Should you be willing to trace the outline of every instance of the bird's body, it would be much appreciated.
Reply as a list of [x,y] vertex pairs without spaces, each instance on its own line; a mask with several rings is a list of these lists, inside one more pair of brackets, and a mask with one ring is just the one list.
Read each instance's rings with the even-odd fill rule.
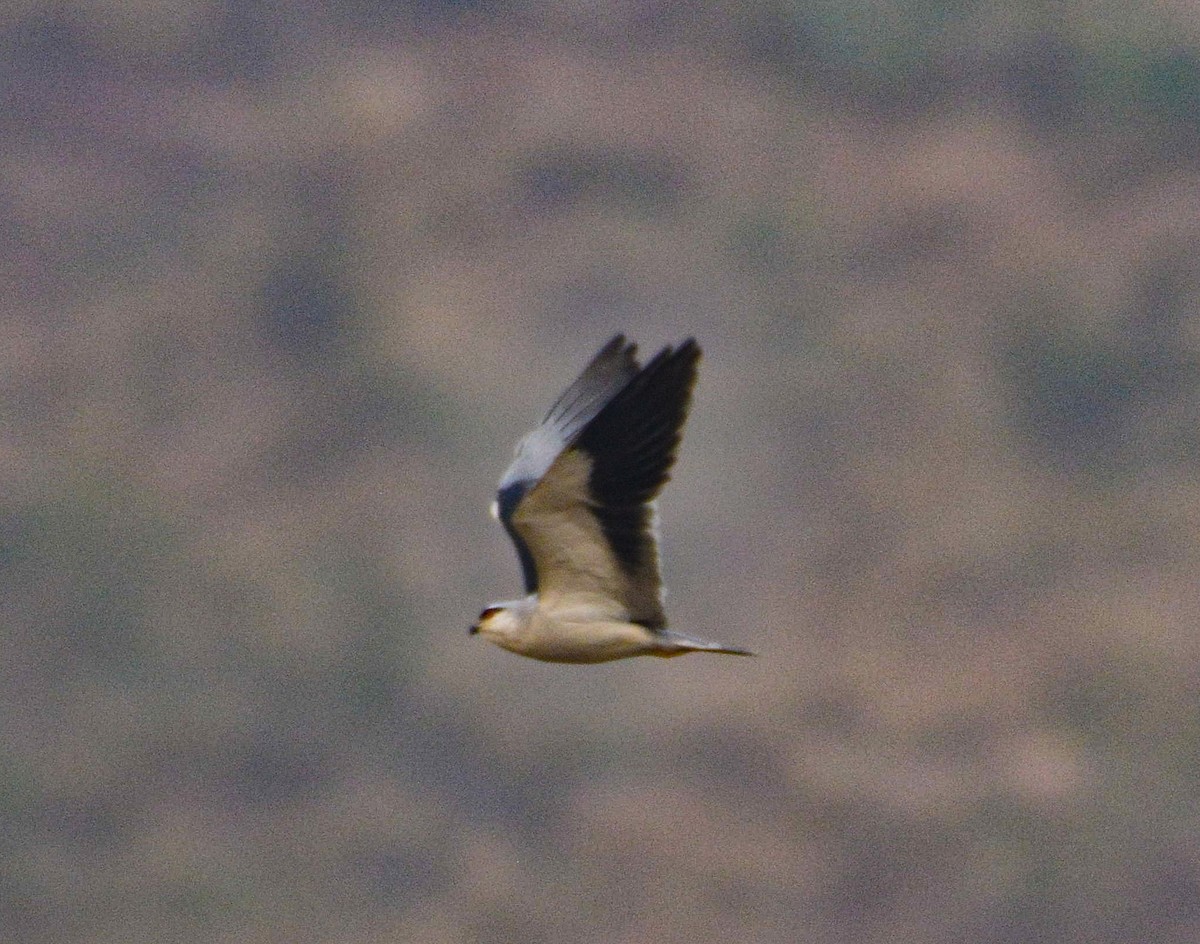
[[747,656],[749,652],[667,630],[658,558],[655,498],[667,479],[686,415],[701,350],[692,339],[661,351],[642,369],[635,359],[636,348],[619,335],[606,344],[551,409],[543,422],[519,443],[515,459],[501,480],[494,511],[516,546],[525,581],[526,598],[488,606],[470,630],[515,653],[551,662],[593,663],[639,655],[674,656],[697,650]]

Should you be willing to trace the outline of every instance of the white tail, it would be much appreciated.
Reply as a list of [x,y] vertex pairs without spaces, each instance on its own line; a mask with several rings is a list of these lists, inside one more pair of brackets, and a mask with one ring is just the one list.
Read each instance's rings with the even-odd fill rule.
[[742,648],[727,646],[717,642],[705,640],[668,630],[663,630],[658,633],[662,638],[664,649],[656,654],[664,657],[668,657],[685,654],[689,652],[706,652],[742,656],[755,656],[753,652]]

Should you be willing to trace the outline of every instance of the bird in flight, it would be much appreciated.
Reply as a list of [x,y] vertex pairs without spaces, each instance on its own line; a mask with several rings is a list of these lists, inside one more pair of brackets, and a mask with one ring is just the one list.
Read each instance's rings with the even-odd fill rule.
[[636,361],[636,346],[619,334],[607,343],[552,406],[542,423],[519,442],[515,457],[500,482],[493,511],[515,545],[524,577],[525,598],[489,605],[469,630],[512,652],[549,662],[596,663],[640,655],[670,657],[696,651],[751,656],[749,651],[667,630],[658,555],[656,497],[667,479],[681,435],[701,353],[694,338],[660,351],[642,368]]

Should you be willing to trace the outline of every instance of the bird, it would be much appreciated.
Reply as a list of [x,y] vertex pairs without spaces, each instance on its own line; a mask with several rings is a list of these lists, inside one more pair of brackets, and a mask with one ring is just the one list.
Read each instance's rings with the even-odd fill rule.
[[673,657],[697,651],[749,657],[752,652],[667,629],[659,561],[657,498],[674,463],[702,351],[693,337],[662,349],[643,367],[637,361],[637,346],[620,333],[606,343],[548,411],[542,423],[518,442],[513,460],[502,478],[491,510],[515,545],[524,581],[524,598],[487,605],[469,631],[509,651],[545,662],[591,664],[637,656]]

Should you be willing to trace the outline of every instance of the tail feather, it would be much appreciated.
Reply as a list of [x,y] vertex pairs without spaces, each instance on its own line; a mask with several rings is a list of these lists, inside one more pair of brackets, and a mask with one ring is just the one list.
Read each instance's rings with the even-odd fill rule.
[[664,657],[680,655],[690,652],[706,652],[742,656],[753,656],[757,654],[743,648],[727,646],[715,641],[710,641],[664,629],[661,633],[666,644],[663,651],[658,654]]

